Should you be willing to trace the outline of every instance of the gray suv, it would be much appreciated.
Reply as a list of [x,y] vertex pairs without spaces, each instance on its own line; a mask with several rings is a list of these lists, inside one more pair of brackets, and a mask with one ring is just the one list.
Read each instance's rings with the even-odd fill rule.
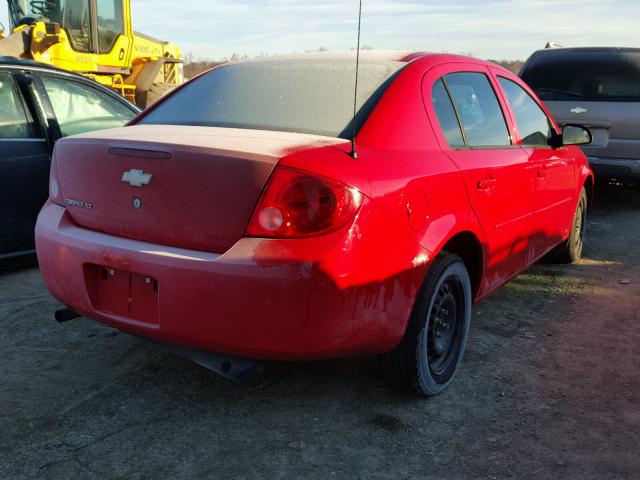
[[533,53],[522,68],[520,75],[536,92],[547,106],[559,124],[578,123],[589,128],[593,136],[592,143],[582,147],[598,180],[605,181],[613,179],[626,183],[640,184],[640,48],[547,48]]

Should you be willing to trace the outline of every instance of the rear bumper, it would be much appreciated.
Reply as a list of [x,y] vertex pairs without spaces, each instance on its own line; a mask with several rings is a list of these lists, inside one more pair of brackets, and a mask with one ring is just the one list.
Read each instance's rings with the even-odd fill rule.
[[[36,229],[36,240],[39,263],[47,288],[58,300],[85,316],[130,333],[163,342],[243,357],[284,360],[329,358],[357,354],[380,353],[394,348],[402,338],[416,295],[429,264],[412,265],[410,260],[426,253],[407,236],[399,235],[394,239],[399,266],[375,260],[376,250],[364,243],[350,252],[345,246],[354,240],[341,232],[320,238],[288,241],[251,238],[243,238],[222,255],[170,247],[113,236],[78,227],[64,208],[47,201],[40,214]],[[153,320],[145,321],[144,315],[136,319],[106,310],[96,303],[96,276],[91,273],[96,268],[114,269],[153,279],[157,284]],[[371,225],[371,238],[375,238],[377,229],[388,231],[389,225]],[[376,208],[369,203],[362,208]]]
[[589,163],[597,179],[609,179],[613,178],[624,181],[631,181],[635,182],[640,181],[640,159],[623,159],[602,157],[588,156]]

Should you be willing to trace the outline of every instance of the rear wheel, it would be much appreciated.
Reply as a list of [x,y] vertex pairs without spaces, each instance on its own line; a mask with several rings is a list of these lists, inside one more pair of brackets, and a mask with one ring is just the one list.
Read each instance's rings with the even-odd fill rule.
[[430,396],[438,394],[444,390],[452,380],[460,364],[467,342],[471,316],[472,294],[470,279],[466,268],[459,256],[443,252],[434,261],[422,287],[403,340],[396,349],[382,357],[382,363],[386,374],[394,385],[402,389],[413,389],[421,395]]
[[570,264],[575,262],[581,258],[584,244],[587,213],[588,207],[586,191],[584,186],[581,191],[578,203],[574,215],[571,232],[567,240],[554,249],[551,254],[551,260],[556,263]]

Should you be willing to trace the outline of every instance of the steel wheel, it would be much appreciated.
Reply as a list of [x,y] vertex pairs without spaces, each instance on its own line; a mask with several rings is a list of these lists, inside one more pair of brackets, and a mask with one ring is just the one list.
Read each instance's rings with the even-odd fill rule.
[[574,215],[569,236],[566,240],[552,251],[549,256],[550,260],[557,263],[571,263],[575,262],[581,258],[585,239],[586,221],[588,210],[588,205],[586,191],[584,186],[581,191]]
[[429,369],[436,376],[442,376],[456,359],[456,351],[459,346],[460,326],[464,321],[465,312],[464,303],[464,290],[460,281],[457,277],[451,276],[443,283],[435,294],[428,320],[426,351]]
[[571,238],[574,244],[573,247],[578,254],[579,252],[578,256],[581,256],[585,236],[586,218],[586,214],[587,212],[586,207],[581,200],[577,208],[573,229],[573,234]]
[[430,267],[415,304],[413,312],[402,342],[391,352],[382,357],[383,367],[388,377],[395,386],[403,389],[412,388],[421,395],[430,396],[439,394],[450,384],[460,364],[466,346],[471,318],[472,290],[469,275],[465,265],[459,256],[442,251],[434,260]]

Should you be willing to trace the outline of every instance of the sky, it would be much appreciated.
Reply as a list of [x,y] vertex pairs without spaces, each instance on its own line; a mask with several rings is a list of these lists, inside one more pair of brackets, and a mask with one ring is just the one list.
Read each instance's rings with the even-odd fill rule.
[[[361,43],[373,48],[462,53],[482,58],[501,59],[524,59],[551,40],[570,46],[640,46],[640,4],[635,0],[516,0],[463,1],[399,0],[363,0],[362,36]],[[295,0],[131,0],[134,28],[143,33],[176,43],[185,54],[190,53],[195,59],[221,59],[237,53],[241,55],[282,54],[319,49],[344,50],[356,47],[358,0],[329,0],[325,1]],[[7,24],[6,0],[0,0],[0,23]]]

